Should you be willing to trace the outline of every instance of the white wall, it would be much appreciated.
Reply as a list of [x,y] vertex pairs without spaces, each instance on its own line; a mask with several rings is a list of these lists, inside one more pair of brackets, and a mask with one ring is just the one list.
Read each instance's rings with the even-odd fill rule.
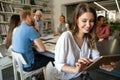
[[67,4],[71,4],[78,3],[82,1],[91,1],[89,0],[53,0],[53,18],[54,22],[53,20],[54,24],[54,28],[56,29],[56,28],[59,24],[60,23],[59,20],[60,15],[62,14],[66,16],[66,9],[65,5]]

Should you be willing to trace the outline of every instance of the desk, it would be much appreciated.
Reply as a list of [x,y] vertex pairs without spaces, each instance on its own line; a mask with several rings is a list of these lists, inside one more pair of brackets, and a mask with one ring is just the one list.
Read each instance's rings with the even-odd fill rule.
[[[120,40],[116,39],[112,39],[114,40],[105,40],[98,42],[97,41],[97,45],[98,51],[99,51],[101,55],[109,55],[120,54]],[[110,77],[111,75],[115,77],[112,78],[117,77],[119,77],[120,71],[120,62],[119,65],[117,65],[116,69],[111,72],[106,71],[102,70],[96,70],[98,71],[94,70],[90,72],[93,73],[95,73],[93,75],[93,79],[96,80],[97,79],[99,78],[97,78],[94,79],[95,76],[96,75],[102,77]],[[49,52],[46,52],[42,55],[44,55],[54,58],[54,51],[53,51],[49,51],[53,49],[54,50],[54,48],[55,44],[54,46],[51,44],[47,44],[49,43],[53,42],[51,43],[56,43],[58,38],[60,37],[58,36],[56,37],[56,41],[53,35],[52,37],[51,35],[47,37],[42,37],[43,39],[47,39],[49,40],[45,40],[44,43],[48,51]],[[106,75],[104,75],[105,72]],[[102,80],[104,79],[99,79],[101,80]],[[50,38],[52,39],[49,39]]]
[[55,44],[48,43],[44,43],[45,46],[47,50],[46,52],[41,52],[39,53],[48,57],[54,58],[55,52],[54,53],[55,49]]
[[47,51],[54,53],[55,53],[55,45],[57,44],[48,43],[44,43],[45,47],[46,47]]
[[12,66],[12,59],[9,57],[8,56],[0,58],[0,80],[3,80],[2,71],[2,70],[11,66]]
[[57,40],[58,40],[59,36],[54,36],[52,33],[51,35],[43,36],[45,37],[40,37],[40,38],[43,42],[44,43],[51,43],[56,44]]
[[46,52],[41,53],[41,54],[49,57],[54,58],[54,52],[55,54],[54,50],[55,52],[55,46],[57,41],[59,37],[60,36],[54,36],[52,33],[51,35],[43,36],[45,37],[40,37],[40,38],[43,42],[47,50]]

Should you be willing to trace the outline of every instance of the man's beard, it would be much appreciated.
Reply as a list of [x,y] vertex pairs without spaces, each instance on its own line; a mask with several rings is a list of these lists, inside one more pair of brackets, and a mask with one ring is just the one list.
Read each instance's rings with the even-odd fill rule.
[[31,26],[35,26],[35,22],[33,21],[31,21]]

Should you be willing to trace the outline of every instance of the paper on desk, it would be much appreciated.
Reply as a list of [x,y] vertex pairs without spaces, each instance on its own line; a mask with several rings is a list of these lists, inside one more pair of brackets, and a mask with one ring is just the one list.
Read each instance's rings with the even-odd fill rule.
[[0,57],[3,57],[2,53],[0,51]]
[[55,48],[55,44],[47,43],[44,44],[47,50],[51,52],[54,52]]

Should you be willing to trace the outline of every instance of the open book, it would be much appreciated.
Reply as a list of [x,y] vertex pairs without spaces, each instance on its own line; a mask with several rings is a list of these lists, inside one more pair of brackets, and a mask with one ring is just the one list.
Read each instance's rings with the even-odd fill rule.
[[89,66],[85,68],[85,70],[89,70],[98,69],[100,65],[105,64],[110,64],[110,62],[116,62],[120,61],[120,54],[118,55],[110,55],[102,56],[98,58],[95,59]]

